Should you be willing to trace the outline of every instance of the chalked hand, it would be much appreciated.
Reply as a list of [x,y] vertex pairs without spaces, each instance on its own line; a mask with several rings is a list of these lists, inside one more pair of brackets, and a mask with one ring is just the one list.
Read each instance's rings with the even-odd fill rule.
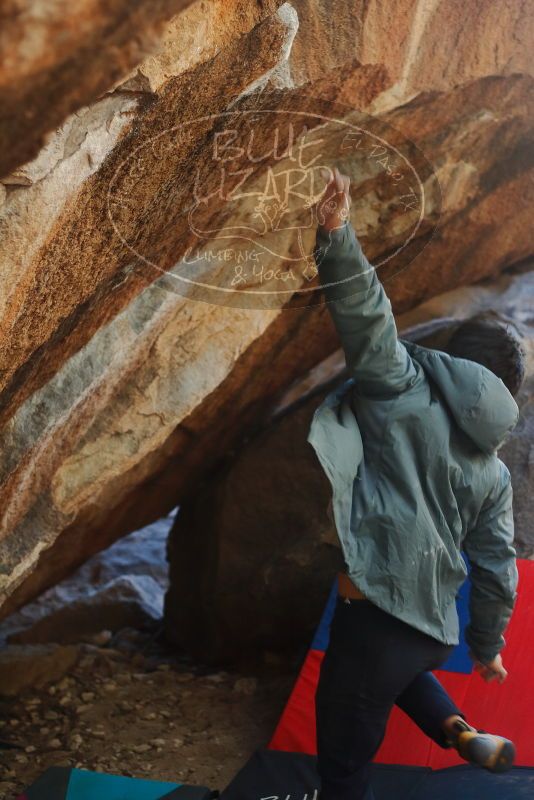
[[319,225],[326,231],[332,231],[343,226],[345,222],[349,217],[349,211],[351,202],[350,191],[350,177],[339,172],[336,166],[332,171],[325,169],[320,170],[321,175],[326,182],[326,184],[323,194],[317,204],[317,217]]
[[500,653],[490,663],[483,663],[475,659],[474,668],[486,682],[490,682],[495,679],[497,679],[499,683],[503,683],[508,674],[506,669],[504,667]]

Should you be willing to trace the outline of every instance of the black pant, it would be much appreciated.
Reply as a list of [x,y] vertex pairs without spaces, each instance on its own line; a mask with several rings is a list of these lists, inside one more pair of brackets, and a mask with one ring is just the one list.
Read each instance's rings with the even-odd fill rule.
[[330,641],[322,663],[316,695],[317,761],[321,784],[320,800],[372,800],[373,795],[369,785],[370,764],[384,737],[387,720],[394,704],[403,709],[426,734],[442,747],[449,746],[440,724],[452,714],[463,715],[430,670],[440,667],[455,647],[444,644],[385,612],[367,600],[352,600],[348,603],[338,596],[330,631]]

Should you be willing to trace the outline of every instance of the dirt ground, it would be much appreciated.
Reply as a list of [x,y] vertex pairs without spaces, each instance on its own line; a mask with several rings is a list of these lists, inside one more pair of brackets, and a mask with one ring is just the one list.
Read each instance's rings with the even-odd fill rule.
[[0,700],[0,740],[19,745],[21,749],[0,751],[0,798],[8,800],[16,796],[48,767],[55,765],[70,766],[148,779],[202,784],[214,789],[223,789],[256,748],[267,744],[295,680],[302,654],[286,658],[267,653],[254,663],[220,670],[194,663],[189,657],[168,651],[158,630],[141,632],[126,628],[101,645],[83,644],[78,664],[58,682],[39,689],[28,690],[16,698]]

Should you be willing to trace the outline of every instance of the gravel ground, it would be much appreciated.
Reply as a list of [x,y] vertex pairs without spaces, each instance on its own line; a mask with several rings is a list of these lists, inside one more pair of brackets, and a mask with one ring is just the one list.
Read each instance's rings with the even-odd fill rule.
[[185,782],[222,790],[256,748],[267,744],[294,682],[302,655],[285,658],[267,653],[255,664],[215,670],[169,651],[158,639],[158,631],[146,632],[126,629],[105,640],[105,634],[94,644],[80,644],[81,655],[76,666],[58,682],[41,689],[29,689],[16,698],[0,700],[0,740],[19,745],[21,749],[0,751],[0,798],[7,800],[16,796],[49,766],[70,766],[148,779]]

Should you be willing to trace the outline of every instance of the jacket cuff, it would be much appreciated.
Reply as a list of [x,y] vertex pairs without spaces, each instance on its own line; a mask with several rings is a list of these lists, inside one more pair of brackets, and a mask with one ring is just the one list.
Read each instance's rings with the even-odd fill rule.
[[345,241],[348,230],[349,221],[347,219],[342,226],[331,231],[328,231],[319,225],[316,232],[316,241],[317,245],[327,245],[330,243],[334,245],[340,245]]
[[504,646],[504,644],[489,646],[471,645],[468,640],[468,645],[474,658],[484,664],[490,663],[500,653]]
[[317,232],[314,256],[318,271],[320,284],[323,289],[327,301],[347,299],[372,289],[376,290],[379,285],[374,268],[369,263],[363,253],[362,248],[348,219],[341,227],[330,232],[318,227]]

